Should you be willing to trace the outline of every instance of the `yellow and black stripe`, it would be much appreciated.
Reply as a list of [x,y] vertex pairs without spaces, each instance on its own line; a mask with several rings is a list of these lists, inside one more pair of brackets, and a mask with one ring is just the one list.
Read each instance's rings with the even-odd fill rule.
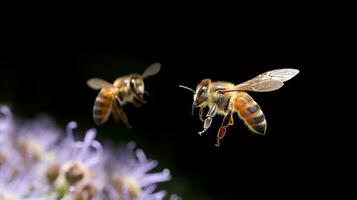
[[94,106],[93,109],[93,118],[94,120],[97,125],[100,125],[107,121],[112,109],[112,103],[114,99],[114,97],[109,88],[102,88],[95,100]]
[[251,96],[244,92],[239,92],[236,97],[234,101],[234,108],[240,117],[244,121],[246,125],[253,133],[262,134],[264,135],[266,131],[267,125],[267,123],[264,115],[259,105],[255,102]]

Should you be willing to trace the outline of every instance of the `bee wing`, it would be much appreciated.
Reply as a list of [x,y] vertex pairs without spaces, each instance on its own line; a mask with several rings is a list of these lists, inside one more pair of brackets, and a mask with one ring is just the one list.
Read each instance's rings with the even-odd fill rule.
[[295,69],[291,69],[285,68],[287,69],[282,69],[272,70],[259,75],[254,78],[242,83],[235,86],[231,89],[224,90],[226,91],[224,92],[243,91],[266,92],[277,90],[283,86],[285,81],[289,80],[295,76],[299,73],[299,70]]
[[112,85],[112,84],[102,79],[98,78],[92,78],[87,81],[87,85],[91,88],[95,90],[99,90],[104,87],[111,87]]
[[160,71],[161,67],[161,64],[159,63],[154,63],[152,64],[146,68],[146,69],[143,73],[142,75],[144,79],[145,78],[156,74]]
[[275,80],[279,80],[280,81],[285,82],[289,80],[295,76],[299,73],[299,70],[295,69],[287,68],[283,68],[285,69],[278,69],[269,71],[262,74],[270,77]]

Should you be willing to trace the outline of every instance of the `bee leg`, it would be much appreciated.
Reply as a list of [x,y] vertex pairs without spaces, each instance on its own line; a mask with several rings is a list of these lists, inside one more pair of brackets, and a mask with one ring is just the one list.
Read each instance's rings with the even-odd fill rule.
[[138,102],[142,104],[146,104],[148,102],[143,99],[143,98],[136,96],[134,99],[138,101]]
[[132,103],[134,106],[138,108],[142,106],[142,103],[138,102],[138,100],[134,99],[133,99]]
[[118,123],[120,122],[120,114],[116,111],[118,110],[114,109],[112,111],[112,115],[115,121]]
[[220,146],[220,141],[225,135],[227,127],[233,123],[232,111],[229,111],[225,116],[223,120],[220,128],[217,134],[217,143],[214,145],[218,147]]
[[203,109],[204,108],[200,107],[199,112],[199,118],[203,123],[204,121],[204,120],[202,116],[203,116]]
[[115,120],[115,121],[119,123],[120,121],[120,112],[122,112],[122,110],[120,104],[115,100],[113,100],[113,106],[112,113],[113,117]]
[[117,97],[117,101],[113,103],[114,108],[113,110],[113,114],[114,118],[117,122],[122,121],[129,129],[133,127],[129,124],[127,115],[126,115],[119,102],[118,98]]
[[202,131],[198,132],[199,135],[201,135],[205,132],[206,132],[209,127],[210,127],[212,122],[212,118],[217,114],[217,106],[215,103],[209,110],[204,121],[204,126]]
[[230,121],[229,120],[229,125],[234,125],[233,112],[231,112]]
[[122,121],[127,127],[127,128],[131,129],[133,127],[129,124],[127,115],[123,112],[120,113],[120,118]]

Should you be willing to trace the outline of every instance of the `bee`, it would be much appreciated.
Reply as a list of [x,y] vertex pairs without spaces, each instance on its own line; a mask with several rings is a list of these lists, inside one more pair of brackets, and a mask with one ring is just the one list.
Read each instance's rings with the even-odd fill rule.
[[118,122],[122,121],[128,128],[131,128],[126,114],[123,109],[123,106],[128,103],[132,103],[135,107],[139,107],[146,103],[144,99],[144,93],[146,93],[144,86],[144,79],[148,77],[156,74],[160,71],[161,67],[160,63],[154,63],[146,68],[146,70],[141,74],[131,74],[119,77],[112,84],[102,79],[98,78],[92,78],[87,81],[87,85],[91,88],[95,90],[100,90],[100,91],[95,100],[93,108],[93,119],[97,125],[101,125],[107,121],[111,113],[112,113],[114,119]]
[[[213,117],[217,114],[224,116],[222,123],[217,134],[217,142],[215,146],[220,147],[220,141],[225,137],[226,130],[229,126],[234,124],[233,114],[237,113],[240,119],[244,121],[244,123],[252,133],[263,135],[265,135],[267,127],[267,123],[264,115],[260,107],[246,91],[259,92],[268,92],[276,90],[282,87],[284,83],[298,74],[300,70],[294,69],[277,69],[275,70],[269,71],[259,75],[245,82],[236,85],[230,82],[216,81],[212,81],[209,79],[204,79],[197,85],[196,90],[190,88],[179,84],[179,87],[192,91],[194,94],[192,108],[192,116],[194,113],[194,109],[199,107],[199,117],[203,124],[203,130],[197,133],[201,135],[206,132],[211,125]],[[203,109],[208,106],[209,110],[203,120]]]

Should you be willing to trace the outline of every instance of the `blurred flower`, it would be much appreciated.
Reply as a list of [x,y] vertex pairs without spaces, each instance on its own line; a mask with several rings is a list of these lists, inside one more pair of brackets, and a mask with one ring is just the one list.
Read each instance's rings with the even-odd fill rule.
[[[111,180],[112,192],[112,196],[115,196],[115,199],[122,199],[126,200],[133,199],[140,199],[153,200],[162,199],[166,194],[164,191],[154,192],[156,188],[156,183],[167,181],[171,179],[170,173],[168,169],[164,169],[162,172],[154,173],[147,173],[151,170],[157,166],[158,162],[154,160],[148,160],[145,155],[143,151],[140,149],[135,150],[135,143],[131,142],[123,149],[118,151],[117,158],[109,164],[110,175],[109,179]],[[115,192],[113,195],[113,190]]]
[[170,200],[182,200],[182,198],[176,194],[172,194],[169,199]]
[[21,162],[21,158],[18,152],[14,149],[12,145],[13,141],[13,137],[11,137],[14,131],[14,122],[12,114],[10,110],[7,106],[0,106],[0,166],[4,165],[11,166],[15,166],[19,164]]
[[[53,157],[53,153],[54,147],[59,140],[60,132],[55,126],[53,121],[47,117],[40,117],[32,121],[26,122],[21,123],[21,126],[17,126],[14,139],[15,148],[19,151],[22,157],[26,156],[27,153],[30,153],[30,156],[34,158],[35,161],[45,161],[43,162],[50,161]],[[26,158],[24,158],[25,165],[27,161]]]
[[54,161],[48,166],[46,175],[49,183],[54,185],[54,188],[60,192],[65,192],[64,199],[71,197],[78,199],[93,199],[100,194],[105,185],[104,174],[105,174],[104,167],[104,163],[102,160],[102,146],[98,141],[94,140],[96,133],[95,129],[91,129],[86,133],[83,141],[75,141],[72,130],[78,126],[75,122],[70,122],[67,127],[67,137],[56,151],[56,155],[58,155]]
[[[172,179],[169,170],[165,168],[162,172],[148,173],[158,165],[158,161],[147,159],[142,149],[135,149],[135,143],[131,142],[119,151],[114,154],[108,151],[104,152],[101,144],[95,139],[96,129],[91,129],[86,132],[83,140],[75,140],[73,131],[77,126],[76,122],[68,123],[66,137],[60,138],[62,133],[48,117],[42,117],[32,121],[22,122],[16,122],[9,108],[5,106],[0,106],[0,200],[126,200],[162,200],[166,195],[166,191],[155,191],[158,183]],[[169,200],[182,200],[177,196],[171,195]]]
[[55,195],[48,192],[50,188],[45,185],[40,188],[36,188],[34,183],[36,182],[34,174],[30,172],[34,169],[31,166],[28,171],[24,168],[17,167],[15,166],[11,166],[7,163],[0,166],[0,199],[3,200],[48,200],[55,199]]
[[13,130],[13,119],[12,114],[10,110],[7,106],[0,106],[0,144],[2,144],[9,136],[9,135]]

